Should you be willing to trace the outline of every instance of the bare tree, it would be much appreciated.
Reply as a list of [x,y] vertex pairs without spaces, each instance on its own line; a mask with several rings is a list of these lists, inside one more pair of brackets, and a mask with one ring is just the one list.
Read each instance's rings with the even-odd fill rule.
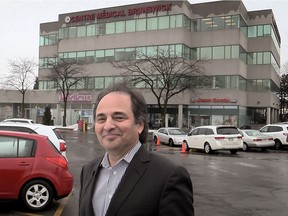
[[142,52],[136,51],[135,55],[124,61],[112,62],[112,65],[116,68],[122,69],[124,77],[128,77],[133,86],[148,86],[157,100],[158,107],[161,114],[162,122],[165,122],[165,118],[167,113],[168,102],[174,96],[187,91],[193,92],[195,88],[206,83],[206,78],[204,71],[203,65],[206,60],[188,60],[181,56],[169,50],[163,50],[154,51],[155,55],[148,55]]
[[36,63],[32,60],[24,58],[18,58],[13,60],[9,60],[9,73],[4,79],[2,86],[5,86],[5,89],[13,89],[17,90],[22,94],[21,109],[20,113],[18,113],[18,117],[20,117],[24,118],[25,116],[24,108],[25,100],[25,95],[27,91],[27,90],[32,89],[35,82],[35,77],[36,75],[34,71],[36,68]]
[[76,85],[82,83],[80,82],[86,79],[83,75],[84,69],[83,64],[84,63],[75,59],[71,60],[72,59],[58,59],[57,63],[53,62],[49,62],[48,65],[49,68],[51,73],[45,77],[49,80],[54,81],[54,85],[53,88],[58,89],[60,90],[63,98],[64,106],[63,122],[63,126],[67,126],[66,122],[67,108],[68,99],[71,89],[75,87]]

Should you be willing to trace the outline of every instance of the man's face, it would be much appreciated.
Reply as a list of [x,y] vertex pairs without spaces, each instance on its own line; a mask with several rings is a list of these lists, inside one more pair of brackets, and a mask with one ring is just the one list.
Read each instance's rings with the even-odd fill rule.
[[112,92],[103,97],[99,103],[96,110],[95,121],[95,131],[98,139],[101,144],[106,150],[108,152],[113,153],[122,154],[128,151],[133,148],[139,139],[139,135],[143,129],[143,124],[135,124],[134,116],[132,110],[131,100],[129,95],[121,92]]

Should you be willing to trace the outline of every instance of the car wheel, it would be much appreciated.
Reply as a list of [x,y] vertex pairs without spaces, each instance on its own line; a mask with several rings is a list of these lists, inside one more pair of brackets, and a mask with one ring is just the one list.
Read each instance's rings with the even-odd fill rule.
[[249,145],[248,147],[247,143],[243,143],[243,148],[242,146],[243,151],[249,151]]
[[280,150],[282,148],[282,144],[279,140],[275,140],[275,147],[274,145],[275,149]]
[[172,147],[174,146],[174,143],[172,139],[169,139],[169,146]]
[[183,141],[183,143],[185,146],[185,151],[188,152],[190,151],[190,149],[187,142],[185,141]]
[[47,182],[40,180],[35,180],[30,182],[22,189],[21,194],[21,200],[24,206],[28,209],[34,211],[39,211],[44,209],[48,207],[51,203],[53,199],[53,192],[52,188]]
[[206,154],[210,154],[212,151],[211,147],[209,143],[205,143],[204,148],[204,150]]
[[234,149],[233,149],[231,150],[230,151],[231,154],[236,154],[238,150]]
[[157,144],[157,138],[158,137],[154,136],[154,143]]

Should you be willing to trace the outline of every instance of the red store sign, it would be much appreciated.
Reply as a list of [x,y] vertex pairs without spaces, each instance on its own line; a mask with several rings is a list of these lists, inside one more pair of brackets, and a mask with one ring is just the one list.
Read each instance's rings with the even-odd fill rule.
[[[66,101],[73,102],[90,102],[92,101],[92,97],[91,94],[87,93],[71,93],[70,95],[69,93],[68,100]],[[64,101],[63,94],[59,94],[59,101]]]
[[66,18],[65,16],[65,22],[68,23],[72,23],[86,21],[91,21],[99,19],[103,19],[117,17],[121,17],[137,15],[149,13],[154,13],[160,11],[171,11],[172,9],[172,3],[167,3],[169,4],[160,4],[152,6],[141,7],[135,8],[129,8],[125,10],[124,9],[120,10],[116,10],[108,11],[104,10],[101,12],[75,16],[71,17],[67,16]]
[[196,103],[236,103],[237,101],[236,99],[222,98],[196,98],[191,100],[193,101],[191,102]]

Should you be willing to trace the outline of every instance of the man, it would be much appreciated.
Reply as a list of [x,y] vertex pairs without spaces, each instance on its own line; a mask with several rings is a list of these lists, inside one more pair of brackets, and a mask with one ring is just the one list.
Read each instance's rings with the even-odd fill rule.
[[189,174],[186,169],[157,154],[151,153],[144,148],[142,144],[146,142],[148,132],[147,113],[147,106],[143,96],[131,89],[125,83],[120,83],[100,93],[97,99],[94,110],[95,130],[98,139],[100,143],[106,151],[105,155],[92,161],[83,167],[80,180],[81,184],[79,204],[79,216],[170,216],[194,216],[192,183]]

